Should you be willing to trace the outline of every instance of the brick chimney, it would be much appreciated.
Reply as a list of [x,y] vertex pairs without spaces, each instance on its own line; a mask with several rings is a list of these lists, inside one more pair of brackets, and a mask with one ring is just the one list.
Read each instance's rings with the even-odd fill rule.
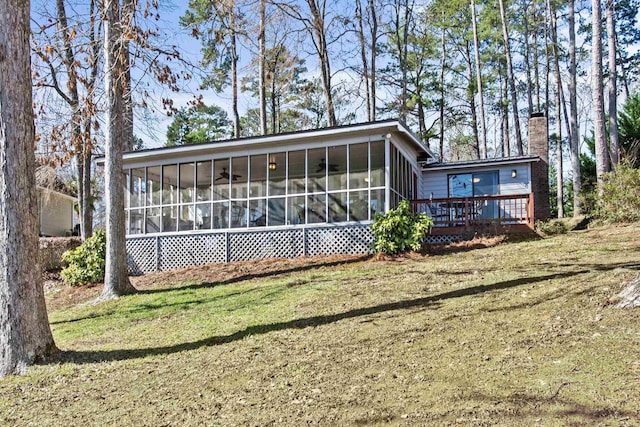
[[547,119],[543,113],[532,113],[529,122],[529,154],[539,156],[540,161],[531,164],[531,189],[534,194],[534,217],[535,221],[542,220],[547,220],[550,218],[549,189],[549,157],[548,128]]

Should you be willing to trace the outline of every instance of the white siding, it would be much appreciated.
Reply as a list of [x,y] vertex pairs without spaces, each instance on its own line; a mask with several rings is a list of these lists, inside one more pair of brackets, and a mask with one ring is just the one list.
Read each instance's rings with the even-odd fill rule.
[[40,210],[39,214],[40,228],[40,234],[48,236],[65,236],[73,229],[73,209],[74,201],[63,196],[60,196],[53,192],[39,192],[39,204]]
[[[432,192],[434,198],[444,198],[448,197],[448,175],[453,174],[459,174],[476,172],[499,171],[499,194],[503,195],[516,194],[527,194],[531,192],[530,163],[519,163],[517,164],[488,165],[479,167],[459,168],[444,170],[424,170],[422,173],[422,182],[421,191],[419,195],[420,198],[430,198]],[[512,170],[516,171],[517,176],[512,179]]]

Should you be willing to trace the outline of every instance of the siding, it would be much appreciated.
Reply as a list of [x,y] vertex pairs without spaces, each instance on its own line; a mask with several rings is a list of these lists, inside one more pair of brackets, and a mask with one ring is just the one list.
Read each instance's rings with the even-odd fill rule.
[[65,236],[73,229],[73,200],[58,196],[54,193],[39,192],[39,207],[41,208],[39,214],[40,218],[40,234],[48,236]]
[[[503,195],[514,194],[527,194],[531,192],[530,177],[530,163],[518,163],[520,164],[494,165],[490,165],[479,167],[459,168],[448,170],[422,170],[422,185],[419,194],[419,198],[429,198],[433,192],[433,198],[444,198],[448,197],[448,175],[458,173],[484,172],[497,170],[499,173],[499,194]],[[516,170],[517,174],[516,178],[511,177],[511,170]]]

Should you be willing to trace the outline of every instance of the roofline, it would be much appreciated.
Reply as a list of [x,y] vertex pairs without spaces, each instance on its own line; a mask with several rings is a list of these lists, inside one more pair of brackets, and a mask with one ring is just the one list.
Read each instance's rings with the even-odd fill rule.
[[54,190],[38,185],[35,187],[39,190],[42,190],[49,193],[54,193],[65,198],[73,201],[76,202],[78,201],[78,198],[61,192]]
[[[165,156],[174,153],[182,155],[202,153],[212,149],[224,149],[249,146],[256,144],[285,143],[306,138],[316,138],[337,133],[346,134],[356,132],[383,130],[396,131],[406,136],[419,150],[424,152],[433,158],[436,158],[425,143],[410,130],[404,122],[395,119],[346,125],[276,134],[263,135],[196,144],[167,147],[162,147],[129,152],[123,154],[123,160],[133,161],[161,155]],[[105,159],[104,155],[95,158],[99,165],[104,164]]]
[[540,157],[536,155],[534,156],[525,156],[506,158],[487,159],[483,161],[479,161],[477,160],[465,162],[435,163],[422,168],[422,171],[433,171],[458,169],[489,166],[499,164],[514,164],[531,163],[540,161]]

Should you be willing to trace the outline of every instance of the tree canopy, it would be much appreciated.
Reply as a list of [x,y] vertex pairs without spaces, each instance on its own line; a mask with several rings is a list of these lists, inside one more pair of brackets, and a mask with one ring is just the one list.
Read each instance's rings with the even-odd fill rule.
[[166,146],[172,146],[193,144],[216,141],[216,140],[227,139],[232,136],[232,124],[225,110],[215,105],[210,106],[202,105],[186,108],[182,108],[175,114],[172,122],[168,128]]

